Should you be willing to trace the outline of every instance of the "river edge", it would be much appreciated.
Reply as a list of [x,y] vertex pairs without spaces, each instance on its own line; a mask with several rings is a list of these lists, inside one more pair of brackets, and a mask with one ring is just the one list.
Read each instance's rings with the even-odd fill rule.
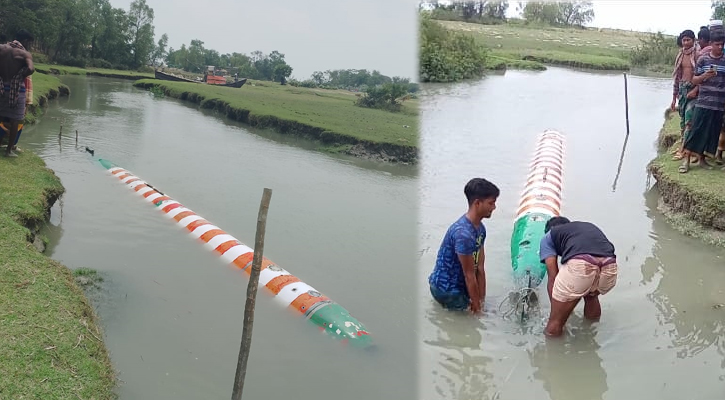
[[[43,254],[47,240],[39,234],[40,229],[49,222],[51,209],[65,191],[60,179],[38,155],[24,149],[16,159],[0,158],[0,268],[4,269],[0,283],[0,347],[4,349],[0,364],[0,398],[75,398],[116,399],[116,375],[113,369],[98,318],[89,300],[69,268]],[[37,73],[33,75],[35,101],[28,111],[27,125],[37,122],[49,101],[70,93],[69,88],[53,76]]]
[[418,146],[403,145],[365,140],[349,135],[335,132],[318,127],[272,115],[257,114],[250,110],[232,106],[225,99],[212,97],[206,98],[203,94],[191,91],[178,91],[164,84],[164,81],[142,79],[135,82],[134,86],[146,90],[160,90],[167,96],[196,104],[202,108],[218,112],[226,117],[253,127],[262,129],[270,128],[282,134],[288,134],[320,142],[320,151],[345,154],[364,159],[381,162],[409,165],[416,165],[418,161]]
[[725,172],[717,168],[710,170],[703,170],[693,166],[687,174],[678,173],[678,168],[681,162],[673,160],[671,152],[680,145],[680,118],[678,113],[666,110],[664,123],[657,140],[658,156],[648,164],[647,170],[656,180],[655,186],[661,195],[657,207],[664,215],[667,222],[680,233],[699,239],[708,244],[719,247],[725,247],[725,191],[721,190],[725,182]]

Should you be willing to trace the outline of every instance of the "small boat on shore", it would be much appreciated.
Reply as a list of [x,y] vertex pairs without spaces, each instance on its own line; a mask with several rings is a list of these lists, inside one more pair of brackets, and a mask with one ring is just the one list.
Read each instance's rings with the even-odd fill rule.
[[178,82],[199,83],[205,83],[211,85],[229,87],[236,88],[240,88],[246,83],[247,79],[246,77],[235,82],[225,83],[227,81],[222,77],[215,77],[220,79],[204,82],[200,81],[196,81],[155,70],[155,79],[162,80]]

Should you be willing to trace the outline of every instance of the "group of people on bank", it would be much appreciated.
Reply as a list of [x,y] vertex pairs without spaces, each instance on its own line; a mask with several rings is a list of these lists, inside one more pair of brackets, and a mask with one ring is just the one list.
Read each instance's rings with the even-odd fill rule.
[[687,173],[692,165],[707,169],[714,169],[714,165],[709,162],[708,157],[714,164],[723,165],[723,150],[725,150],[725,123],[722,118],[725,111],[725,57],[723,57],[723,45],[725,41],[725,31],[721,20],[712,20],[708,26],[701,26],[696,39],[694,31],[688,29],[681,32],[677,39],[677,43],[680,49],[676,57],[673,73],[674,80],[672,101],[670,107],[672,111],[678,111],[680,116],[681,146],[673,152],[675,161],[683,160],[678,170],[681,173]]

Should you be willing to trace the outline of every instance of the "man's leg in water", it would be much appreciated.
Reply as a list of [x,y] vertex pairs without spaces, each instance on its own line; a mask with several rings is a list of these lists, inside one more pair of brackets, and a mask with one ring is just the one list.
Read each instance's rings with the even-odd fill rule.
[[555,299],[551,299],[551,310],[549,319],[544,333],[548,336],[557,337],[563,335],[563,329],[569,317],[579,302],[579,299],[571,301],[562,302]]
[[594,294],[585,295],[584,300],[585,303],[584,308],[584,315],[586,319],[593,321],[597,321],[601,316],[601,306],[599,300],[599,293],[595,292]]

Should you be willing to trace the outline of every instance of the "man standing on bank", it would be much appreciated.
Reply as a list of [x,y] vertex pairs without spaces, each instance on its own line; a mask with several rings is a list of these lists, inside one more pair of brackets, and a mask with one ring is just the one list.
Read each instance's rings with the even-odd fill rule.
[[[548,279],[548,289],[551,305],[551,312],[545,331],[546,336],[562,336],[564,325],[580,300],[584,297],[584,317],[590,320],[598,320],[602,314],[598,296],[608,293],[616,284],[618,269],[614,246],[600,229],[592,223],[579,221],[571,221],[565,217],[552,217],[545,226],[546,235],[542,239],[540,245],[540,260],[546,264]],[[561,270],[557,260],[561,256]]]

